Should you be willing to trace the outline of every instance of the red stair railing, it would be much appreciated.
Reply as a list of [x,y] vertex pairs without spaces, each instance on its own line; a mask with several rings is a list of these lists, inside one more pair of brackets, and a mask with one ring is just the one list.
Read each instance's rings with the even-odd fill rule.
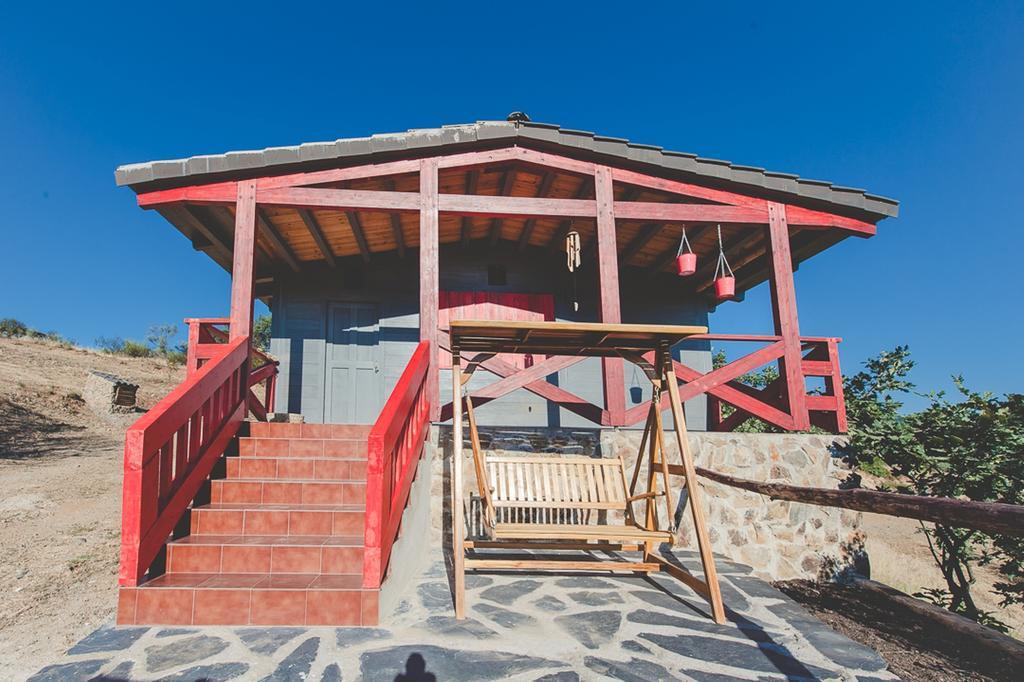
[[184,381],[128,429],[125,443],[121,551],[119,585],[132,587],[139,583],[195,497],[217,461],[236,434],[246,414],[249,382],[249,337],[244,337],[224,345],[224,351],[190,374]]
[[368,452],[364,549],[364,588],[379,588],[383,580],[393,544],[397,536],[403,511],[406,504],[425,440],[429,432],[430,405],[426,387],[426,381],[430,365],[429,342],[423,341],[417,347],[368,436]]
[[[226,318],[186,318],[185,322],[188,326],[187,360],[186,365],[189,376],[211,359],[218,357],[224,352],[229,335],[227,330],[230,320]],[[264,398],[262,403],[253,391],[249,392],[249,409],[256,418],[266,422],[267,414],[274,411],[275,393],[279,362],[257,348],[252,348],[253,366],[249,379],[249,388],[264,382]]]

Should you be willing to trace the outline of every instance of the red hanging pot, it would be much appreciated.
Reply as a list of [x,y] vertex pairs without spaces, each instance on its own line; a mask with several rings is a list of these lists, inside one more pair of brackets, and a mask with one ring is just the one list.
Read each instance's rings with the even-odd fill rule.
[[731,298],[735,295],[735,276],[723,276],[716,279],[714,282],[716,298],[720,300]]
[[697,259],[695,253],[682,253],[676,257],[676,265],[677,275],[682,276],[688,276],[693,274],[696,270]]

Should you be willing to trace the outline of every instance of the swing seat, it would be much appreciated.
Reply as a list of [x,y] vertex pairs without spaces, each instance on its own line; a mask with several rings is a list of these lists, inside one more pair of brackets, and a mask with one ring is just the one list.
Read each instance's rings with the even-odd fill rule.
[[[528,456],[482,454],[486,485],[480,485],[486,518],[492,538],[500,540],[556,540],[635,544],[651,542],[672,542],[673,534],[667,530],[649,530],[635,523],[632,504],[664,493],[629,496],[623,461],[619,458],[607,459],[573,456],[534,455]],[[622,514],[623,523],[606,523],[608,511]]]

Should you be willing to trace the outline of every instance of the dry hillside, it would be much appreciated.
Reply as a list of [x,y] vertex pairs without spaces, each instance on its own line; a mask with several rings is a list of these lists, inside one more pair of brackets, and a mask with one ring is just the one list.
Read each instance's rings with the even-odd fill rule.
[[49,662],[90,631],[113,617],[116,591],[123,430],[133,417],[99,417],[91,413],[80,398],[87,374],[93,369],[116,374],[140,385],[139,403],[149,408],[183,378],[183,370],[158,359],[116,357],[84,349],[64,348],[51,341],[0,338],[0,577],[0,679],[22,679]]

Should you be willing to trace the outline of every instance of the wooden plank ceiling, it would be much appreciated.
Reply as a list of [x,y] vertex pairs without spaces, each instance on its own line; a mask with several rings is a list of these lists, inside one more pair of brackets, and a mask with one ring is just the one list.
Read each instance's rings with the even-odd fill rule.
[[[388,213],[363,211],[311,210],[260,206],[257,236],[257,272],[302,271],[305,264],[320,262],[336,266],[339,259],[353,256],[370,262],[376,254],[395,253],[402,256],[419,245],[419,217],[414,213]],[[580,233],[584,260],[596,258],[595,223],[593,219],[523,218],[499,218],[441,215],[439,235],[441,245],[510,244],[521,250],[533,248],[563,251],[565,235],[573,229]],[[439,174],[440,193],[500,196],[593,199],[593,178],[519,163],[507,163],[487,167],[443,169]],[[616,222],[619,257],[624,279],[648,280],[674,273],[674,260],[684,226],[676,223],[645,223],[620,220]],[[228,207],[191,205],[164,214],[192,239],[194,244],[229,269],[233,227],[233,210]],[[766,279],[771,260],[766,257],[766,229],[762,226],[729,224],[721,226],[725,252],[737,276],[738,293]],[[719,252],[716,225],[699,223],[685,225],[692,248],[698,255],[698,271],[680,283],[699,293],[709,293]],[[842,232],[790,229],[795,263],[805,259],[844,238]],[[328,185],[340,188],[416,192],[419,186],[416,173],[388,178],[375,178]],[[696,199],[618,183],[615,188],[616,200],[655,202],[700,202]]]

